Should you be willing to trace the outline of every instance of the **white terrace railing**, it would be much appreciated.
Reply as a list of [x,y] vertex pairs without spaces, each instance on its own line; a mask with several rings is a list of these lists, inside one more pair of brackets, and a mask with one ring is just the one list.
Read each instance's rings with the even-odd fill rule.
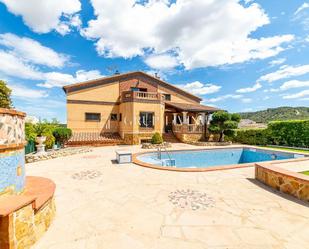
[[126,91],[122,93],[122,101],[128,101],[136,99],[145,100],[156,100],[160,101],[164,100],[164,95],[160,94],[162,93],[153,92],[149,92],[133,91]]
[[203,133],[204,129],[204,127],[203,125],[189,124],[173,124],[173,132],[178,133],[184,133],[182,134],[189,133],[196,133],[200,134]]

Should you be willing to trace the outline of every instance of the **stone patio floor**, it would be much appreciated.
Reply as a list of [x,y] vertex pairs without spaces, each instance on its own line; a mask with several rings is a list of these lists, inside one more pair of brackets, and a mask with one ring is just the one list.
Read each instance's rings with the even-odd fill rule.
[[[286,195],[273,191],[254,180],[254,167],[221,171],[193,173],[163,171],[145,168],[132,164],[119,165],[111,163],[115,158],[115,150],[120,148],[135,151],[140,151],[138,146],[114,146],[108,147],[94,148],[93,152],[27,164],[27,175],[44,176],[52,179],[57,185],[55,197],[57,209],[56,218],[48,231],[33,248],[40,249],[166,249],[204,249],[208,248],[225,249],[248,249],[289,248],[302,249],[309,248],[309,205]],[[174,144],[172,148],[198,148],[193,146],[181,144]]]

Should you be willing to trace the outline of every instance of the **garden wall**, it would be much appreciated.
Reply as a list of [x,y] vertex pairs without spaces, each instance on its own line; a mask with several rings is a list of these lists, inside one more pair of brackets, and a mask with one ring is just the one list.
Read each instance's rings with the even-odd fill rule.
[[[279,167],[280,163],[277,163],[276,166],[269,163],[262,164],[255,164],[255,178],[261,182],[279,191],[293,196],[299,199],[304,201],[309,202],[309,177],[303,174],[292,172]],[[309,164],[309,159],[301,159],[298,161],[307,160]],[[294,165],[297,165],[298,160],[296,160]]]

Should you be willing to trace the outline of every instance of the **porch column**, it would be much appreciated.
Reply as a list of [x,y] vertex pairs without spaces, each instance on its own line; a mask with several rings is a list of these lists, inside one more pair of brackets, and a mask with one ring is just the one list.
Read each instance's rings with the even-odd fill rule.
[[200,113],[201,117],[201,124],[204,125],[205,125],[206,121],[206,114],[204,113]]
[[177,113],[173,113],[173,122],[172,120],[173,125],[176,125],[177,123]]
[[208,136],[208,129],[209,115],[211,114],[207,113],[205,120],[205,138],[209,137]]
[[188,124],[188,120],[187,115],[188,112],[182,112],[183,116],[183,124]]

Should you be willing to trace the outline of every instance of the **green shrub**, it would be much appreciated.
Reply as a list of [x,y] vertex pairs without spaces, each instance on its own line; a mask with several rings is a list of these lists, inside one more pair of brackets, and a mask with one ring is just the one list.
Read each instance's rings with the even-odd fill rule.
[[268,129],[271,134],[271,144],[278,145],[297,147],[309,147],[309,120],[291,120],[289,121],[274,121],[269,123],[268,125]]
[[232,139],[233,142],[252,145],[267,145],[269,142],[269,131],[266,129],[237,129],[239,130],[235,130],[235,135]]
[[56,128],[53,132],[54,138],[55,136],[57,143],[58,141],[61,145],[65,145],[63,144],[72,136],[72,132],[71,129],[66,128],[62,127],[60,127]]
[[28,123],[25,124],[25,132],[26,140],[29,141],[35,141],[35,138],[38,136],[46,136],[46,140],[44,143],[46,147],[46,149],[51,149],[55,143],[55,138],[53,135],[53,131],[59,126],[55,120],[54,119],[51,123],[45,120],[42,122],[40,122],[36,124]]
[[46,141],[44,142],[46,149],[52,149],[54,144],[55,144],[55,138],[52,134],[48,133],[44,134],[42,134],[42,136],[46,136]]
[[25,136],[27,141],[35,141],[36,136],[37,138],[37,134],[36,132],[33,124],[31,123],[25,123]]
[[154,144],[161,144],[163,143],[163,139],[161,135],[159,135],[161,134],[157,132],[152,136],[151,141],[151,143]]
[[254,145],[277,145],[295,147],[309,147],[309,120],[293,120],[289,121],[274,121],[269,123],[267,129],[244,129],[236,130],[236,137],[232,138],[233,142]]
[[229,114],[228,112],[224,111],[217,111],[212,115],[212,119],[210,123],[209,130],[211,132],[215,134],[220,134],[219,138],[219,142],[223,142],[224,140],[224,135],[228,136],[232,134],[232,130],[237,128],[238,124],[240,120],[240,115],[238,114]]

